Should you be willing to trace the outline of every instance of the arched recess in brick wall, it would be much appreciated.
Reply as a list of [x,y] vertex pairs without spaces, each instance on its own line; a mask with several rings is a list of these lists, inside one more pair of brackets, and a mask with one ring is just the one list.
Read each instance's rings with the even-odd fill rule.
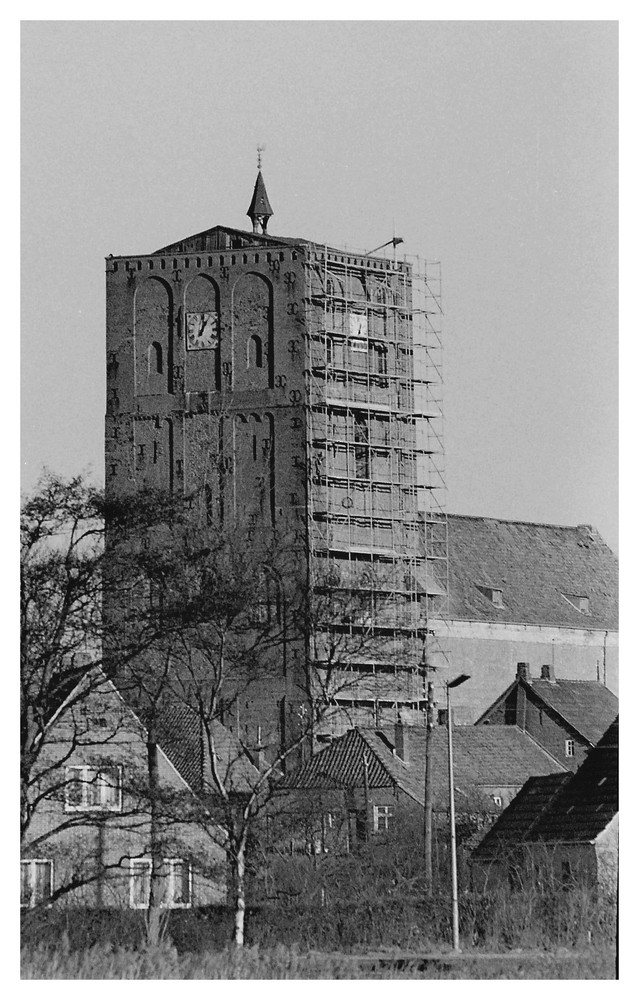
[[[274,382],[273,319],[273,289],[271,283],[260,274],[250,272],[239,278],[233,289],[232,299],[233,349],[233,379],[234,389],[257,389],[273,387]],[[262,362],[261,367],[252,362],[259,356]]]
[[207,275],[199,274],[190,281],[185,289],[183,334],[185,341],[185,391],[201,391],[221,388],[221,354],[220,293],[218,285]]
[[234,455],[233,469],[236,516],[241,519],[245,517],[248,525],[274,525],[275,515],[274,419],[270,413],[259,414],[254,412],[246,415],[236,414],[233,419]]
[[[173,392],[172,376],[173,358],[173,298],[170,286],[160,278],[151,277],[138,282],[134,297],[134,340],[135,362],[135,395],[159,395]],[[160,357],[161,364],[156,363]]]
[[172,492],[175,487],[175,471],[174,444],[174,425],[172,419],[166,417],[162,424],[162,436],[161,440],[162,464],[163,468],[161,469],[164,487]]

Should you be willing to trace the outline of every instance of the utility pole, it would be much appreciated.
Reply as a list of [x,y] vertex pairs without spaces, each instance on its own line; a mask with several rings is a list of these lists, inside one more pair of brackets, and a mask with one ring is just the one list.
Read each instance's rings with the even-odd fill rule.
[[434,725],[434,685],[430,680],[427,684],[426,730],[425,765],[425,787],[424,824],[424,852],[426,893],[429,897],[432,893],[433,883],[432,858],[432,818],[433,814],[432,785],[431,740],[431,735]]
[[459,938],[459,922],[458,899],[456,843],[453,750],[452,732],[453,726],[450,691],[470,679],[469,675],[462,674],[453,680],[446,683],[447,703],[448,751],[449,787],[450,835],[451,900],[452,946],[455,951],[460,951]]

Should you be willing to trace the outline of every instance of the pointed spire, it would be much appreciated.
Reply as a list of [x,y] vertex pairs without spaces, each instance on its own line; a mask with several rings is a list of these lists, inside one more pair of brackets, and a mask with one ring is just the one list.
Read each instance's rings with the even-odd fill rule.
[[273,215],[262,174],[260,169],[258,173],[251,202],[247,214],[252,221],[254,233],[259,233],[260,224],[262,228],[262,233],[266,233],[269,218]]

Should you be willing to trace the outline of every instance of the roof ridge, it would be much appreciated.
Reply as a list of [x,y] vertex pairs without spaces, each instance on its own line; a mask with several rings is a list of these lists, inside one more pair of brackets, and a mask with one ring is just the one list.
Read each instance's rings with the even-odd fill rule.
[[489,515],[473,515],[469,514],[448,512],[446,517],[456,519],[491,521],[507,524],[519,524],[537,527],[559,528],[563,530],[577,531],[581,529],[586,529],[592,531],[598,531],[593,525],[585,524],[580,524],[576,525],[551,522],[527,520],[519,518],[502,518]]

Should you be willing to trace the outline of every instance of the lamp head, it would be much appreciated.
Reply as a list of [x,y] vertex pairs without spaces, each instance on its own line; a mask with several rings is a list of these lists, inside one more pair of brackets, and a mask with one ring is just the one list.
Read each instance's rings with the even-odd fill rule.
[[470,675],[465,674],[461,674],[452,681],[447,682],[446,686],[450,689],[458,686],[470,679]]

